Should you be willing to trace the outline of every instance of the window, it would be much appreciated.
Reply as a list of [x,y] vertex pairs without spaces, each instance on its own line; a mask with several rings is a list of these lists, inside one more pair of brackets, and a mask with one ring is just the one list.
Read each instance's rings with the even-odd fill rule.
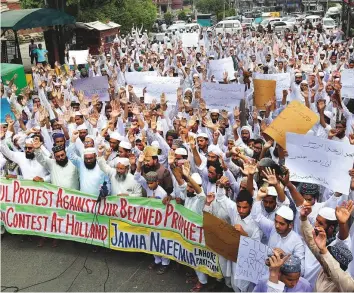
[[216,28],[223,28],[223,24],[221,23],[219,24],[218,25],[217,23]]
[[114,41],[115,37],[115,35],[110,35],[112,36],[106,36],[105,39],[105,43],[112,43]]
[[228,28],[232,28],[233,27],[233,23],[225,23],[225,26],[223,27]]

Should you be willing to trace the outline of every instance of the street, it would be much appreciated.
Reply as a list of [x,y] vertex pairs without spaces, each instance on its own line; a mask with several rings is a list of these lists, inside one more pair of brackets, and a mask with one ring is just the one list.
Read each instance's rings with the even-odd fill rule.
[[[58,241],[58,248],[52,248],[52,239],[47,239],[43,248],[37,247],[38,237],[33,237],[32,243],[27,240],[21,242],[22,235],[12,235],[7,233],[1,242],[1,278],[2,292],[14,292],[14,287],[4,290],[3,286],[15,286],[21,289],[32,285],[52,279],[51,281],[25,289],[20,291],[43,292],[73,291],[90,292],[131,291],[135,292],[152,291],[156,292],[161,291],[171,292],[178,291],[189,291],[192,285],[186,284],[185,269],[176,271],[171,268],[166,274],[160,276],[148,269],[148,265],[154,260],[152,255],[129,252],[110,251],[103,248],[96,253],[92,252],[92,246],[75,242],[65,241]],[[86,269],[83,267],[87,256]],[[170,267],[175,267],[175,263],[171,263]]]
[[[28,49],[29,43],[22,43],[21,45],[20,43],[20,48],[22,60],[23,65],[26,73],[31,73],[31,67],[34,65],[31,65]],[[35,42],[38,46],[38,44],[42,44],[42,45],[45,50],[45,43],[44,41],[42,42]]]

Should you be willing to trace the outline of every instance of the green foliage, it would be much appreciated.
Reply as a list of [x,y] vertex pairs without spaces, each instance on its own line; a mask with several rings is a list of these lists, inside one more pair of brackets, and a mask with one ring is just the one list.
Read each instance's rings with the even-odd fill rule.
[[168,12],[167,11],[164,15],[164,19],[166,23],[166,25],[168,25],[172,24],[173,17],[172,13]]
[[186,21],[187,19],[187,15],[185,11],[184,10],[180,10],[182,11],[179,11],[178,16],[178,20],[181,20]]
[[209,13],[217,15],[218,13],[223,11],[224,7],[224,1],[226,0],[198,0],[197,4],[196,2],[196,7],[200,13]]
[[[228,9],[226,10],[225,11],[225,17],[235,16],[235,9]],[[218,12],[217,17],[218,21],[221,21],[223,18],[223,11],[219,11],[221,12]]]
[[44,1],[38,0],[21,0],[20,3],[21,4],[21,8],[25,9],[36,8],[40,8],[44,7]]
[[[140,27],[143,25],[145,29],[150,30],[157,17],[157,9],[155,4],[150,0],[67,0],[67,7],[66,11],[75,16],[77,21],[88,22],[100,20],[101,22],[112,21],[121,25],[121,31],[125,32],[130,31],[133,25]],[[22,8],[33,8],[44,7],[44,0],[21,0],[21,4]]]

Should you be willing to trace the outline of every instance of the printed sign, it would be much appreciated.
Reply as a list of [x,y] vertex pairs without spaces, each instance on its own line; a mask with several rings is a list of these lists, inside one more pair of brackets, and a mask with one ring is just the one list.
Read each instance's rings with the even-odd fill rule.
[[97,94],[99,96],[99,100],[102,101],[109,101],[109,95],[108,91],[109,87],[108,80],[106,76],[98,76],[96,77],[83,78],[79,79],[73,80],[73,85],[76,91],[77,90],[81,90],[84,92],[85,96],[87,99],[91,100],[92,96]]
[[354,146],[341,142],[334,141],[313,136],[309,136],[292,133],[287,133],[286,137],[288,156],[286,159],[286,166],[291,170],[290,175],[290,180],[300,182],[307,182],[321,185],[334,191],[347,195],[350,189],[350,178],[348,171],[353,167],[354,150]]
[[303,104],[297,101],[292,101],[272,122],[266,129],[264,132],[274,139],[282,148],[286,149],[286,133],[291,132],[301,134],[306,134],[315,124],[319,119],[317,115]]
[[181,36],[182,43],[183,47],[198,47],[198,45],[199,35],[196,33],[182,33]]
[[64,189],[50,184],[30,181],[8,180],[1,178],[0,196],[1,204],[1,222],[9,233],[18,234],[28,234],[82,242],[86,242],[88,238],[95,245],[117,250],[143,252],[162,256],[171,259],[216,278],[222,278],[217,255],[206,247],[204,238],[203,221],[201,216],[175,203],[164,205],[157,199],[111,196],[101,200],[97,204],[97,196],[82,193],[76,190]]
[[202,82],[202,96],[209,108],[214,109],[214,108],[219,109],[224,109],[231,112],[235,106],[239,106],[240,102],[244,97],[245,91],[245,84],[223,84],[208,82]]
[[249,281],[256,284],[263,279],[267,279],[269,275],[269,268],[264,264],[269,255],[273,255],[272,249],[258,241],[252,239],[248,237],[242,236],[240,238],[240,243],[238,251],[238,255],[235,274],[238,279]]
[[138,81],[145,78],[147,76],[157,77],[157,71],[144,71],[142,72],[125,72],[125,74],[124,74],[126,82],[128,85],[137,84],[137,80]]

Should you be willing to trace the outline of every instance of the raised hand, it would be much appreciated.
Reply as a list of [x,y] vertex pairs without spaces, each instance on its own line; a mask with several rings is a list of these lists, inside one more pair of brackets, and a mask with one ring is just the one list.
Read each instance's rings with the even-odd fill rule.
[[98,156],[101,157],[105,151],[105,149],[106,149],[104,144],[102,144],[98,146]]
[[140,164],[143,164],[144,160],[145,160],[145,156],[144,152],[141,152],[139,156],[138,161]]
[[152,116],[151,121],[151,128],[154,132],[157,128],[157,116],[153,115],[155,116]]
[[312,232],[313,237],[314,241],[319,249],[321,250],[325,250],[327,245],[326,246],[327,240],[327,238],[325,230],[321,226],[317,226]]
[[79,131],[75,130],[75,132],[74,130],[71,137],[71,141],[74,143],[77,139],[79,136]]
[[190,163],[191,162],[187,161],[182,165],[182,173],[185,177],[189,177],[190,176],[190,172],[191,168]]
[[253,163],[244,164],[244,168],[243,169],[241,168],[242,173],[245,175],[254,175],[257,171],[258,173],[257,165],[254,161]]
[[275,170],[268,167],[266,167],[265,170],[262,171],[262,174],[267,178],[263,180],[270,184],[269,185],[273,186],[278,184],[278,180],[276,176]]
[[312,211],[312,207],[311,203],[310,203],[306,201],[304,201],[302,206],[300,212],[301,217],[305,218],[309,217],[308,216]]
[[343,202],[341,206],[337,206],[335,211],[336,217],[338,221],[339,224],[345,224],[349,219],[354,209],[354,205],[352,200],[347,201],[349,202]]
[[39,149],[41,147],[42,143],[40,141],[39,137],[34,137],[33,142],[33,146],[35,149]]
[[215,198],[215,193],[213,192],[209,193],[208,193],[206,197],[206,203],[210,205],[214,200]]

